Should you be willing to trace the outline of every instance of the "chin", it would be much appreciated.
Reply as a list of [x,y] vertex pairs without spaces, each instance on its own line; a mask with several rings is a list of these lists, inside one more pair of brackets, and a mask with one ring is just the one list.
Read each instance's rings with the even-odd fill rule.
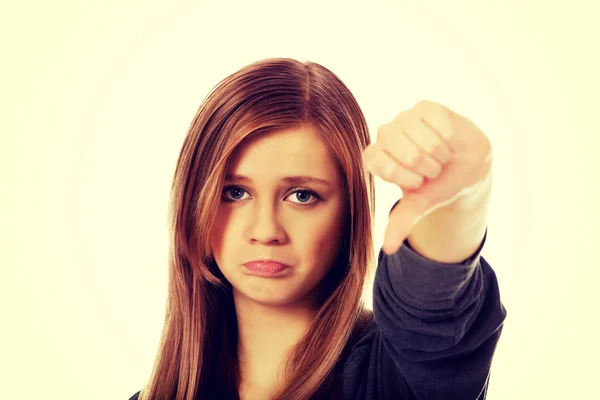
[[273,285],[264,285],[262,288],[260,284],[246,285],[241,285],[238,290],[234,284],[234,292],[238,296],[264,306],[276,307],[291,306],[300,304],[305,302],[308,300],[309,294],[296,288],[286,287],[280,283]]

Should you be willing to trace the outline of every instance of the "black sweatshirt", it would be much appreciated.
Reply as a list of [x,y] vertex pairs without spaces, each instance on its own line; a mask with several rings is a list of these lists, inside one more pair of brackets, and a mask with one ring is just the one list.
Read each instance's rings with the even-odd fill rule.
[[[453,264],[442,264],[429,260],[413,250],[406,241],[395,254],[387,255],[380,249],[374,283],[373,312],[375,319],[355,345],[345,363],[343,371],[344,400],[485,400],[493,356],[507,313],[500,299],[498,283],[494,271],[481,254],[488,231],[477,251],[464,262]],[[137,400],[139,392],[129,399]]]

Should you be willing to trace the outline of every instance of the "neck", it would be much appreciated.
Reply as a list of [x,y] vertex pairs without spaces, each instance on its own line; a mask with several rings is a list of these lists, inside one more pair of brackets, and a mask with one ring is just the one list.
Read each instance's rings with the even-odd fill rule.
[[255,385],[260,385],[272,382],[275,377],[282,380],[288,353],[306,332],[316,313],[316,309],[308,304],[299,303],[294,305],[274,306],[260,304],[234,291],[234,300],[238,323],[238,354],[243,381],[251,381]]

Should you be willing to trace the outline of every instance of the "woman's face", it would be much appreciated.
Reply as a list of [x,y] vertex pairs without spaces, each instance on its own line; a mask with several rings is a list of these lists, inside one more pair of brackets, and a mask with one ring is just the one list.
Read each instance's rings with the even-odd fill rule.
[[[344,180],[328,150],[311,128],[306,127],[258,135],[247,139],[236,149],[230,161],[211,239],[211,246],[215,260],[226,279],[232,284],[235,296],[242,296],[249,300],[266,305],[304,305],[315,306],[319,295],[316,289],[336,260],[346,228],[343,224],[347,211],[347,194],[344,188]],[[256,260],[274,260],[290,267],[274,276],[260,276],[243,264]]]

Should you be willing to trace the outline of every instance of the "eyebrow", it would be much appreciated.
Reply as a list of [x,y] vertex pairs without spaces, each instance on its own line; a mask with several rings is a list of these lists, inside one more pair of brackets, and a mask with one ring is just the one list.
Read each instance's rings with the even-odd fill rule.
[[[312,183],[319,184],[327,186],[332,186],[332,183],[326,180],[319,178],[311,176],[289,176],[282,178],[282,182],[283,181],[287,183],[296,185],[300,185],[308,183]],[[246,176],[234,174],[227,174],[225,177],[225,181],[229,182],[252,183],[252,179]]]

